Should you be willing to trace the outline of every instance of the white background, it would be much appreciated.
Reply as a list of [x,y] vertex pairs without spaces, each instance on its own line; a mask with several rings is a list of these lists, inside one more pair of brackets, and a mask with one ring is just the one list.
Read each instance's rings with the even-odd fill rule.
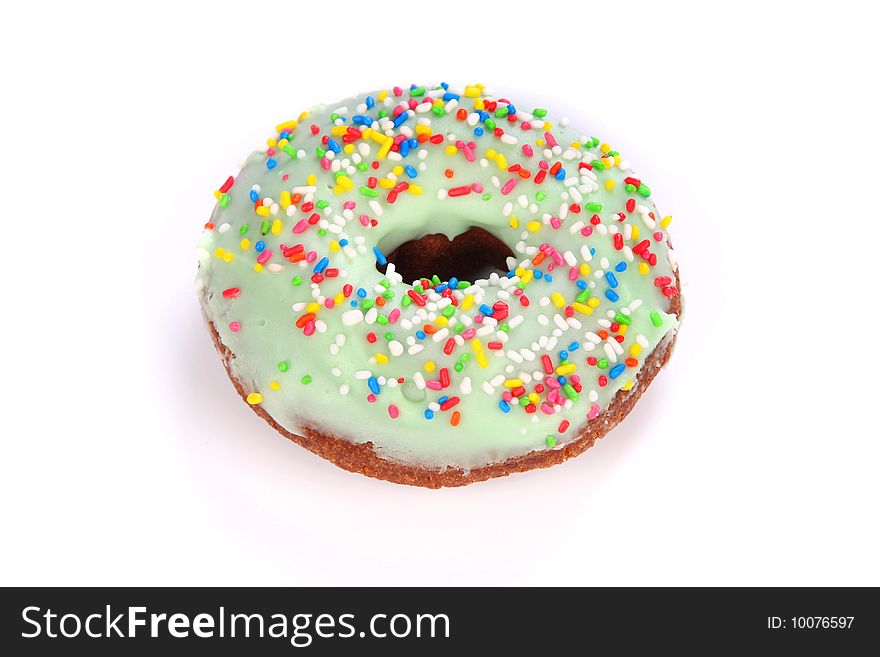
[[[317,2],[108,5],[13,3],[2,20],[2,258],[2,457],[0,461],[0,584],[660,584],[879,585],[876,295],[878,260],[877,22],[864,3],[731,3],[725,7],[624,3],[348,3]],[[374,88],[441,81],[487,84],[524,105],[545,105],[618,148],[653,189],[679,253],[687,310],[676,354],[627,421],[588,453],[561,466],[456,490],[432,491],[402,487],[343,472],[280,437],[237,398],[213,350],[193,293],[195,243],[213,205],[212,192],[277,125],[311,104]]]

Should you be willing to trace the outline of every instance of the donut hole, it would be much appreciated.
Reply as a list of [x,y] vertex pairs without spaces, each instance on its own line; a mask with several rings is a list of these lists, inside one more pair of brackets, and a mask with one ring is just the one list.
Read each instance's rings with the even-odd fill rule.
[[[444,282],[454,277],[461,281],[472,281],[486,277],[493,272],[506,273],[508,269],[507,259],[515,256],[506,244],[482,228],[472,227],[467,231],[456,236],[451,241],[445,234],[435,233],[402,243],[385,255],[387,262],[395,264],[395,269],[407,283],[436,275]],[[380,272],[385,273],[388,265],[376,265]]]

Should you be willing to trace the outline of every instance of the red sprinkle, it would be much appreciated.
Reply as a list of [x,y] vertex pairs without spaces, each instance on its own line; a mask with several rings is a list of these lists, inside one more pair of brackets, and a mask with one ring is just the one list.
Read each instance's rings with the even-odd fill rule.
[[240,289],[236,287],[226,289],[222,293],[223,297],[228,299],[238,297],[240,294]]
[[455,396],[450,398],[439,406],[442,411],[450,410],[449,409],[455,406],[461,401],[459,397]]

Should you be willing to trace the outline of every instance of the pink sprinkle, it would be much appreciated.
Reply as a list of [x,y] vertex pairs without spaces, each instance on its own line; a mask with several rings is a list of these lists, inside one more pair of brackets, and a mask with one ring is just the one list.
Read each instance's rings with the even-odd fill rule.
[[557,380],[553,377],[547,377],[544,382],[545,382],[548,387],[556,389],[561,387]]
[[[521,128],[524,130],[530,130],[532,126],[531,127],[531,123],[527,121],[523,121],[521,124]],[[527,155],[531,156],[531,152]],[[529,150],[531,150],[531,147],[529,147]]]
[[540,160],[538,164],[539,168],[546,170],[550,169],[549,168],[549,164],[545,161],[547,160]]
[[549,132],[545,132],[544,136],[546,141],[548,145],[552,148],[558,145],[557,141],[556,141],[554,136]]
[[315,332],[315,325],[314,321],[310,321],[306,323],[303,329],[304,336],[312,336]]
[[473,338],[476,334],[476,330],[472,328],[470,328],[466,330],[461,334],[463,339],[468,340]]
[[501,194],[505,195],[509,194],[515,187],[518,181],[514,178],[512,178],[504,184],[501,189]]
[[284,174],[283,173],[282,180],[286,182],[288,180],[289,176],[288,174]]
[[292,232],[295,234],[300,234],[304,232],[309,226],[309,225],[306,219],[302,219],[293,227]]
[[389,415],[392,419],[397,419],[399,415],[399,411],[398,407],[394,404],[390,404],[388,407],[388,411]]
[[569,280],[574,281],[575,279],[576,281],[579,276],[579,269],[576,267],[571,267],[569,273]]
[[503,400],[509,402],[512,400],[513,396],[512,394],[509,390],[505,390],[502,394],[502,396]]
[[553,228],[557,230],[561,227],[562,223],[560,219],[556,217],[551,217],[550,223]]
[[480,324],[483,322],[483,315],[481,314],[479,314],[474,317],[474,322]]
[[554,408],[544,401],[541,405],[541,411],[547,415],[553,415],[555,412]]
[[587,417],[591,420],[597,417],[599,413],[600,409],[598,403],[593,403],[588,413]]
[[534,154],[533,148],[529,144],[525,144],[521,147],[523,152],[526,157],[532,157]]
[[330,170],[331,166],[331,164],[330,160],[325,157],[321,159],[320,164],[322,169],[326,170]]
[[476,193],[482,193],[483,189],[483,187],[480,183],[476,182],[471,185],[471,189]]
[[272,255],[272,250],[265,250],[257,257],[257,263],[262,265],[270,259]]
[[376,395],[372,393],[369,393],[367,397],[367,401],[371,403],[374,403],[377,399]]
[[548,393],[547,398],[549,403],[553,404],[557,403],[559,397],[559,393],[558,389],[553,389]]
[[334,307],[334,303],[333,299],[329,297],[325,299],[324,304],[328,309],[332,309]]
[[315,261],[317,257],[317,252],[313,251],[309,251],[311,252],[308,252],[305,259],[307,263],[311,263]]
[[359,216],[359,220],[361,224],[362,225],[366,227],[370,225],[370,220],[368,216],[364,214]]
[[400,315],[400,308],[395,308],[389,315],[388,319],[389,323],[395,323],[398,319]]
[[343,205],[344,209],[353,209],[356,207],[356,203],[353,201],[346,201]]
[[267,155],[271,156],[275,155],[276,152],[274,148],[268,148],[267,151]]
[[662,241],[663,237],[663,233],[660,231],[658,231],[653,234],[654,239],[658,242]]
[[572,385],[576,385],[580,383],[580,376],[576,374],[570,374],[568,378]]
[[234,321],[229,324],[229,329],[233,332],[237,332],[239,331],[241,327],[239,322],[235,321]]
[[592,234],[593,230],[592,226],[588,225],[587,225],[580,231],[583,237],[588,237]]
[[440,381],[431,379],[426,381],[426,385],[429,389],[434,390],[442,390],[443,387]]

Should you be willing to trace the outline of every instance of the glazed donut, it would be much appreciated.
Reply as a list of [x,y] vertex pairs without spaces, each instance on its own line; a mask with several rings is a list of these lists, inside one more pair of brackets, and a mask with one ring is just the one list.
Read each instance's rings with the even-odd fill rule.
[[214,191],[217,204],[198,244],[197,293],[216,346],[236,389],[252,408],[282,434],[345,469],[394,482],[432,487],[459,485],[556,463],[587,449],[625,416],[671,353],[682,311],[676,260],[666,232],[670,219],[657,213],[650,189],[611,146],[552,119],[543,108],[528,109],[477,84],[458,88],[446,85],[395,87],[312,108],[276,127],[265,148],[250,155],[239,173]]

